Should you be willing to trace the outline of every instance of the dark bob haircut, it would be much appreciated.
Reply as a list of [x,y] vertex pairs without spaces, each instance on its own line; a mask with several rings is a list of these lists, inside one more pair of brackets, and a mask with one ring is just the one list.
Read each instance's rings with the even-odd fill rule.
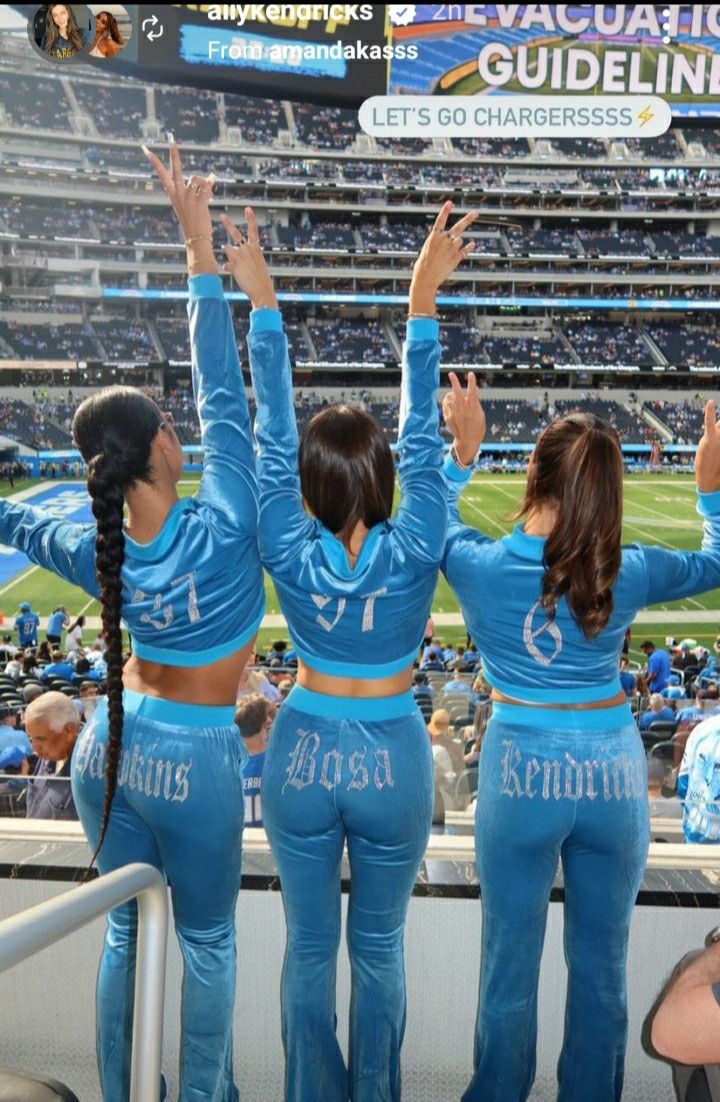
[[371,415],[359,408],[341,404],[323,409],[311,419],[302,434],[299,450],[299,465],[303,497],[312,514],[341,540],[347,540],[358,522],[362,521],[368,529],[388,519],[392,512],[395,474],[392,454],[384,432]]

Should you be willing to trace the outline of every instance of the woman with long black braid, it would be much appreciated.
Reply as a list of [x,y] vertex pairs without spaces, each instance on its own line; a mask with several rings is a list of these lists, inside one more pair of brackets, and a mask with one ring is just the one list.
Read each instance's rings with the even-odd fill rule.
[[[243,812],[242,770],[245,756],[233,719],[236,689],[264,610],[263,582],[256,545],[257,493],[248,411],[231,319],[212,252],[211,179],[183,181],[178,150],[171,148],[172,174],[150,155],[177,216],[188,249],[189,307],[194,386],[204,452],[204,473],[196,498],[179,500],[177,490],[184,458],[170,419],[141,391],[123,387],[107,389],[81,403],[73,422],[75,440],[89,468],[88,485],[97,526],[69,524],[30,507],[0,501],[0,541],[24,550],[32,560],[100,597],[107,650],[108,692],[75,747],[72,776],[74,800],[102,873],[136,860],[163,868],[170,882],[176,928],[184,960],[179,1102],[233,1102],[238,1096],[232,1073],[232,1021],[235,990],[235,909],[239,887]],[[107,1102],[127,1099],[137,921],[134,903],[111,913],[98,980],[98,1052],[103,1095]],[[133,657],[122,667],[121,615],[133,639]]]

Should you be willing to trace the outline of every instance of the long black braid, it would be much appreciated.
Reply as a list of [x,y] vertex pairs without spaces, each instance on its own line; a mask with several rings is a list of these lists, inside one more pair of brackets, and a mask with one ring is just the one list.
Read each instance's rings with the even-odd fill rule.
[[108,738],[106,751],[105,788],[100,833],[91,863],[92,867],[105,839],[114,796],[117,789],[122,743],[124,713],[123,706],[122,583],[121,574],[124,558],[124,540],[123,527],[125,495],[139,481],[151,482],[150,456],[153,439],[162,423],[162,415],[154,402],[139,390],[126,387],[114,387],[100,392],[83,402],[76,412],[73,422],[73,436],[89,468],[88,489],[97,526],[96,551],[96,571],[100,592],[103,634],[107,649]]

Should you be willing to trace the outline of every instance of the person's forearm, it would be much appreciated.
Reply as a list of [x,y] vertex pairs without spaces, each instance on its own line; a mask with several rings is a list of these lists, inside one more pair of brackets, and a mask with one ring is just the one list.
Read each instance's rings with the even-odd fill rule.
[[197,238],[188,238],[186,242],[187,267],[189,276],[205,274],[218,274],[218,268],[213,249],[212,239],[204,237]]
[[409,296],[409,315],[435,316],[436,310],[436,288],[426,286],[421,283],[416,284],[414,280],[411,284]]

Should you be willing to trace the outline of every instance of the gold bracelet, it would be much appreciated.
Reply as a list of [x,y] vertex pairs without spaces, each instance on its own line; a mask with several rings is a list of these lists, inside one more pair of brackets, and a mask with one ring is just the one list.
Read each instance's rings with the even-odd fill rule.
[[186,247],[189,246],[198,241],[208,241],[212,242],[212,236],[202,235],[197,235],[190,238],[186,239],[184,243]]

